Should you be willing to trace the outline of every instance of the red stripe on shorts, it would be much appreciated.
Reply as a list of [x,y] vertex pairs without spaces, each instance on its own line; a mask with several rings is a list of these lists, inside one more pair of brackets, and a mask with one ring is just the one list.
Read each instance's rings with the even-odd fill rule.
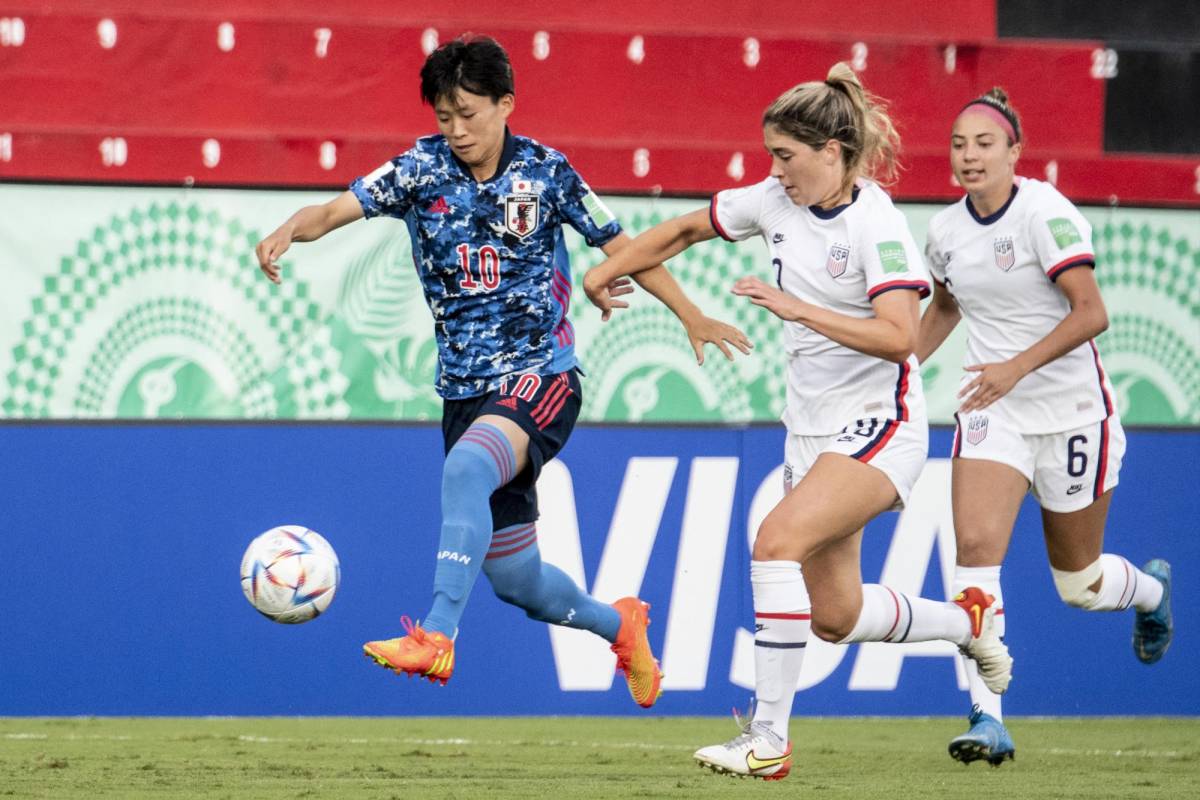
[[565,374],[561,374],[555,378],[551,387],[531,413],[531,417],[541,430],[547,427],[561,409],[565,403],[566,397],[573,393]]
[[867,463],[884,448],[899,428],[900,423],[893,420],[888,422],[885,430],[880,434],[872,445],[870,445],[868,450],[855,457],[862,463]]

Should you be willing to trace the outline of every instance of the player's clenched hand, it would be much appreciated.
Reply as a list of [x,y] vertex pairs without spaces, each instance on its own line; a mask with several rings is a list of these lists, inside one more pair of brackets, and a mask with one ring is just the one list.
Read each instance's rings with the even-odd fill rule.
[[277,261],[290,246],[292,238],[290,229],[285,225],[258,243],[255,253],[262,271],[271,281],[277,284],[281,284],[281,266]]
[[595,277],[595,271],[590,271],[584,277],[584,290],[590,302],[602,311],[601,321],[605,322],[610,318],[613,310],[628,307],[628,302],[613,299],[622,295],[632,293],[634,289],[629,278],[622,277],[605,284]]
[[769,285],[755,277],[746,277],[738,280],[731,289],[733,294],[750,298],[752,303],[767,309],[782,319],[790,321],[799,320],[804,302],[778,288]]
[[1024,375],[1024,371],[1012,361],[1000,362],[966,366],[965,371],[978,373],[974,379],[960,390],[957,397],[965,398],[959,412],[966,413],[984,408],[1007,394]]
[[693,320],[688,320],[684,322],[687,335],[695,353],[698,364],[704,365],[704,344],[709,343],[716,345],[727,359],[733,361],[733,356],[729,346],[731,344],[747,356],[753,348],[752,344],[741,330],[733,326],[706,316],[701,316]]

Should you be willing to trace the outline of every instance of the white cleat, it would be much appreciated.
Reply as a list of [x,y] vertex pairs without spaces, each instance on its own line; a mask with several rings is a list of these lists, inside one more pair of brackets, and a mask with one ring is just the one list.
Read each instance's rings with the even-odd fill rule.
[[977,587],[969,587],[955,597],[953,602],[966,612],[971,622],[971,638],[961,649],[963,653],[975,661],[981,678],[989,690],[996,694],[1003,694],[1007,689],[1012,677],[1012,659],[1006,646],[995,631],[995,618],[994,597]]
[[719,773],[770,780],[781,780],[789,774],[792,761],[792,749],[790,743],[784,743],[764,723],[748,723],[740,735],[726,743],[700,748],[693,756],[699,765]]

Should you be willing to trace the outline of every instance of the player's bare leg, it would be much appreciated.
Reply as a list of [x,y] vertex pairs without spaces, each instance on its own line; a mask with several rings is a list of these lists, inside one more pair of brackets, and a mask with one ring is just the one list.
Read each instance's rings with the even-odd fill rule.
[[[727,742],[702,748],[693,755],[697,763],[716,772],[772,780],[784,779],[792,767],[792,749],[788,734],[792,703],[809,633],[810,615],[815,611],[805,587],[807,577],[802,576],[800,560],[826,548],[851,569],[843,581],[853,597],[860,597],[858,563],[859,532],[866,521],[892,504],[896,495],[893,487],[871,483],[865,500],[860,487],[854,484],[854,466],[870,469],[861,465],[822,464],[823,454],[808,474],[765,519],[756,538],[751,569],[756,628],[755,638],[756,690],[753,716],[745,722],[740,734]],[[817,567],[807,566],[805,576],[819,575],[835,615],[840,601],[824,574],[821,557],[816,560]],[[847,495],[841,493],[852,486],[857,502],[846,502]]]
[[[861,528],[871,519],[891,507],[897,499],[896,488],[882,471],[844,455],[823,453],[797,487],[765,519],[755,544],[752,568],[762,570],[757,581],[752,573],[756,620],[756,704],[754,716],[741,735],[724,744],[703,748],[694,755],[699,763],[720,772],[771,779],[781,778],[791,770],[791,751],[786,730],[809,627],[801,623],[811,617],[812,632],[831,641],[920,641],[943,638],[965,647],[978,642],[1002,648],[991,630],[990,602],[977,589],[982,625],[972,626],[970,614],[956,604],[906,597],[880,585],[862,585],[860,561]],[[1002,663],[1002,679],[1006,684],[1010,666]],[[795,586],[793,599],[780,587]],[[899,597],[903,597],[904,618],[901,624]],[[792,565],[794,574],[789,583],[788,565]],[[804,564],[804,578],[800,579],[800,563]]]
[[1029,487],[1029,480],[1013,467],[994,461],[980,459],[954,458],[952,464],[952,498],[958,565],[968,567],[987,567],[1001,565],[1006,554],[1020,507]]
[[[954,642],[980,660],[985,678],[1002,692],[1009,681],[1011,661],[994,631],[994,599],[979,590],[971,595],[979,609],[969,608],[970,603],[948,603],[907,595],[877,584],[862,584],[859,562],[860,532],[866,522],[893,506],[898,494],[884,471],[841,454],[823,453],[797,489],[780,504],[779,535],[770,538],[761,551],[765,554],[794,555],[804,559],[806,577],[813,604],[812,631],[825,640],[844,642],[882,641],[910,642],[940,639]],[[806,566],[816,558],[819,569]],[[789,549],[788,541],[799,542]]]

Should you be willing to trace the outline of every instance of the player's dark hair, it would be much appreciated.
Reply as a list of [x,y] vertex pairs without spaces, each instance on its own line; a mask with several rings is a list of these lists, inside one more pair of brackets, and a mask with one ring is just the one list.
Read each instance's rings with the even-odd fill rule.
[[982,105],[993,109],[1001,114],[1009,123],[1013,130],[1013,136],[1009,138],[1008,145],[1012,145],[1023,140],[1019,114],[1011,104],[1006,92],[1003,88],[996,86],[983,95],[971,101],[964,106],[963,111],[973,105]]
[[433,106],[439,98],[453,98],[458,89],[489,97],[496,103],[505,95],[514,93],[513,73],[509,57],[500,44],[490,37],[465,34],[440,46],[428,56],[421,70],[421,97],[426,104]]

